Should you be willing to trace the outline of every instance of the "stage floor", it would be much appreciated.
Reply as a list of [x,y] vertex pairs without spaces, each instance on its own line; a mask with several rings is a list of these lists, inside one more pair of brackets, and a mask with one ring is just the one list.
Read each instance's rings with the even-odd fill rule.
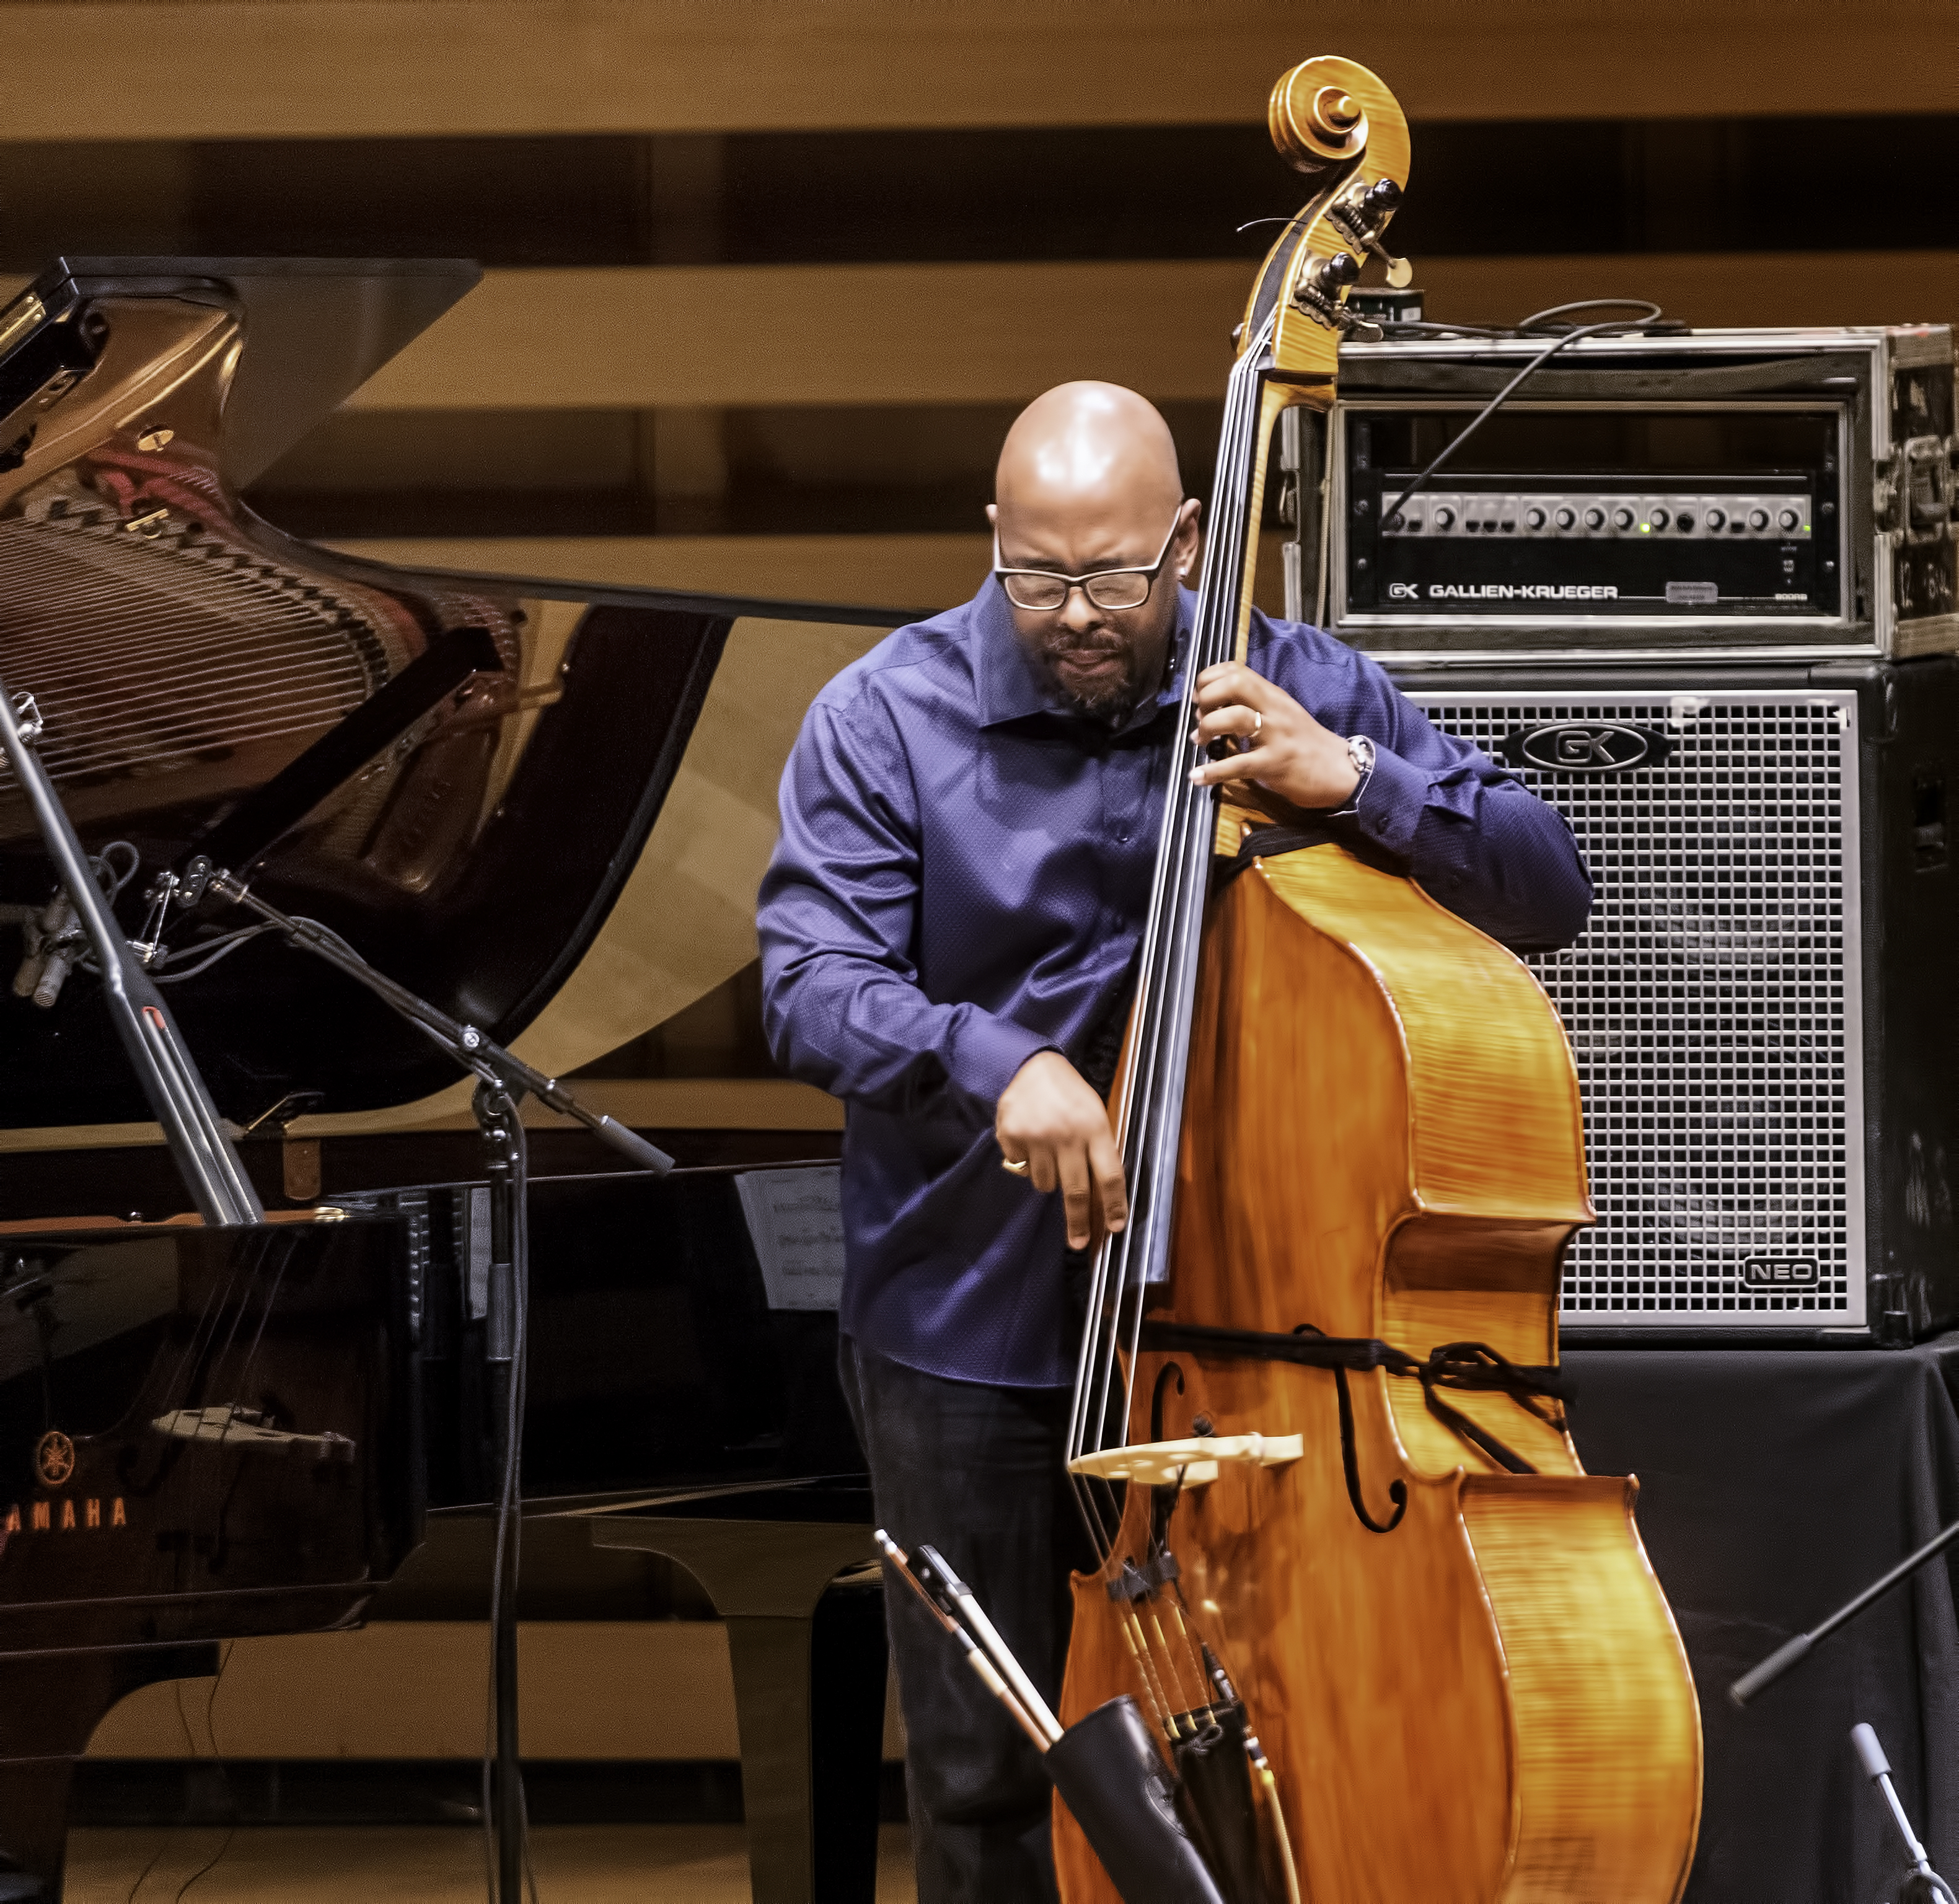
[[[78,1829],[71,1835],[65,1896],[68,1904],[168,1904],[203,1864],[225,1848],[215,1865],[182,1893],[189,1904],[338,1904],[351,1896],[376,1904],[481,1904],[485,1892],[482,1835],[466,1828],[246,1827],[230,1839],[221,1829]],[[748,1904],[751,1897],[743,1829],[738,1826],[541,1826],[532,1833],[534,1868],[541,1898],[555,1904]],[[913,1904],[915,1896],[906,1829],[902,1824],[882,1828],[877,1904]]]

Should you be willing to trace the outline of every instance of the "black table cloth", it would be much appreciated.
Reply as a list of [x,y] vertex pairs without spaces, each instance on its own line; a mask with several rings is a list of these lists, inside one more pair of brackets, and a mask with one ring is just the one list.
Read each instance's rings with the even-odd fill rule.
[[1940,1872],[1959,1885],[1959,1640],[1952,1572],[1938,1559],[1830,1640],[1743,1712],[1728,1700],[1730,1681],[1889,1568],[1959,1513],[1959,1333],[1909,1350],[1566,1349],[1579,1396],[1570,1415],[1574,1439],[1589,1471],[1640,1477],[1639,1527],[1685,1642],[1699,1693],[1707,1763],[1702,1827],[1687,1898],[1694,1904],[1870,1904],[1897,1899],[1904,1862],[1881,1800],[1857,1767],[1847,1734],[1860,1719],[1874,1725],[1892,1763],[1900,1794]]

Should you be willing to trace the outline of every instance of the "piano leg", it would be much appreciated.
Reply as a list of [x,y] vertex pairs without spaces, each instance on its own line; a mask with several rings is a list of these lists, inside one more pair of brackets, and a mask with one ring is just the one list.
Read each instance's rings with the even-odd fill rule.
[[155,1680],[210,1677],[218,1671],[219,1649],[212,1643],[128,1650],[0,1658],[0,1904],[24,1899],[55,1904],[62,1895],[68,1827],[68,1797],[75,1766],[103,1716],[127,1693]]
[[868,1528],[824,1523],[750,1523],[621,1516],[593,1518],[594,1544],[660,1552],[693,1573],[726,1623],[735,1694],[752,1895],[757,1904],[872,1904],[874,1897],[887,1661],[881,1588],[874,1581],[837,1582],[840,1572],[870,1563],[873,1552]]

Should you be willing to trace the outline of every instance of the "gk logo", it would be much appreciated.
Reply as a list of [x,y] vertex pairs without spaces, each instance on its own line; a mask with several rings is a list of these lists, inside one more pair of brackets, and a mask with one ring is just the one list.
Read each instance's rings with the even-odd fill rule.
[[1578,726],[1567,726],[1557,730],[1554,736],[1555,757],[1559,765],[1575,766],[1618,765],[1621,763],[1612,750],[1612,742],[1618,738],[1624,750],[1624,730],[1608,727],[1595,730]]
[[1418,597],[1417,585],[1407,582],[1395,582],[1390,584],[1388,592],[1390,600],[1413,600]]

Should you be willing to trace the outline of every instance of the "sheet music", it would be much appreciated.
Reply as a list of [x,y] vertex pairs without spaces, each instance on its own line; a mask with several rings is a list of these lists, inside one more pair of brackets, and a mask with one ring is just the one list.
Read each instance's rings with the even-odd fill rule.
[[844,1268],[840,1167],[829,1166],[746,1172],[737,1176],[737,1187],[772,1309],[835,1310],[840,1304]]

